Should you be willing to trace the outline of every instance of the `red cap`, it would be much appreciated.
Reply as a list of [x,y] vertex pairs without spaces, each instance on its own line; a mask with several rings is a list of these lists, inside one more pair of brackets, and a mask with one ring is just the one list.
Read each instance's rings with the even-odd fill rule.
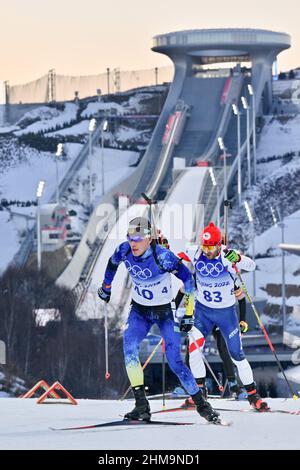
[[202,245],[211,246],[217,245],[221,245],[222,236],[221,232],[219,228],[215,226],[213,222],[210,222],[208,226],[204,228],[200,236],[200,241]]

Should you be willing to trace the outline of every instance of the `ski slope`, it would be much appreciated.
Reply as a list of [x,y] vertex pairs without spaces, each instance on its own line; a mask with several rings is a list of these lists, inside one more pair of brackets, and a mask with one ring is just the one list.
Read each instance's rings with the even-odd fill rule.
[[[36,399],[0,398],[0,450],[31,449],[89,449],[106,450],[119,449],[140,450],[150,449],[183,450],[248,449],[300,449],[299,429],[300,425],[300,415],[270,413],[260,414],[251,410],[247,402],[239,402],[217,399],[209,401],[215,407],[237,409],[250,409],[250,412],[221,412],[222,418],[234,422],[230,428],[226,427],[210,425],[194,411],[183,411],[153,415],[153,420],[162,420],[195,423],[190,426],[158,426],[154,428],[149,426],[105,428],[75,431],[52,431],[50,427],[65,427],[96,424],[120,419],[121,415],[132,409],[133,401],[79,400],[77,406],[65,404],[53,404],[36,405]],[[272,409],[300,410],[299,401],[290,400],[280,399],[267,399]],[[151,404],[152,411],[161,409],[161,401],[155,399]],[[167,400],[167,408],[180,405],[182,400]]]

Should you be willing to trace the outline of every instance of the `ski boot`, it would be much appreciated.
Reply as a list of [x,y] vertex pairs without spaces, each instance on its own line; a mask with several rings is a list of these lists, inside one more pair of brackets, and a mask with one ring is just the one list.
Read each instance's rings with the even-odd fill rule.
[[257,392],[255,383],[253,383],[249,385],[244,386],[248,394],[248,400],[250,404],[253,408],[259,412],[265,412],[270,411],[270,409],[266,401],[265,403]]
[[[201,389],[202,392],[205,399],[206,400],[207,400],[208,392],[208,390],[205,384],[205,378],[197,378],[196,381],[198,385],[199,389]],[[194,403],[192,398],[190,397],[185,400],[185,401],[181,406],[181,408],[186,409],[192,409],[196,408],[195,403]]]
[[133,391],[135,399],[135,406],[133,410],[132,411],[125,414],[124,419],[129,420],[137,420],[150,421],[151,417],[151,413],[149,403],[146,397],[145,392],[144,386],[140,386],[136,387],[133,387]]
[[229,390],[230,394],[231,397],[236,399],[237,400],[245,400],[248,398],[248,394],[247,393],[237,382],[237,380],[233,379],[228,381]]
[[200,390],[194,395],[192,395],[192,398],[196,406],[196,409],[200,416],[206,419],[208,422],[215,423],[219,422],[219,413],[212,408],[210,404],[206,401],[201,390]]

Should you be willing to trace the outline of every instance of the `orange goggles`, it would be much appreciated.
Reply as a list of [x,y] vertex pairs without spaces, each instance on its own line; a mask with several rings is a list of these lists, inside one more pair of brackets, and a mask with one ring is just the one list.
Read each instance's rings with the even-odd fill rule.
[[217,246],[215,245],[202,245],[201,247],[202,251],[206,253],[210,252],[214,252],[217,248]]

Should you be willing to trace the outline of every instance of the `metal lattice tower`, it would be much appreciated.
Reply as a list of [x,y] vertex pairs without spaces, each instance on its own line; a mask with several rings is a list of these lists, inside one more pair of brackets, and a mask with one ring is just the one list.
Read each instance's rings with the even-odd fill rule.
[[115,68],[114,71],[114,82],[115,90],[116,92],[120,92],[121,88],[121,81],[120,70],[119,68]]
[[47,101],[50,102],[55,102],[56,100],[56,74],[55,69],[50,69],[48,73],[48,92]]

